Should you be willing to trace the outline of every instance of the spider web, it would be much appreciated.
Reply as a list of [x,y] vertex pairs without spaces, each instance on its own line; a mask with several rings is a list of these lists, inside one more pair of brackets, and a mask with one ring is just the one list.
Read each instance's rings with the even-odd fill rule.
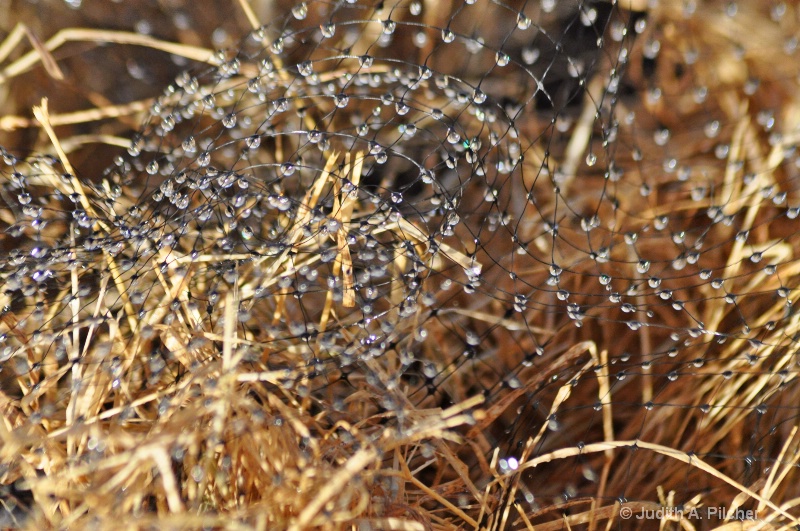
[[[647,11],[629,9],[634,2],[542,2],[277,2],[278,18],[212,58],[215,67],[181,72],[157,100],[129,147],[101,176],[73,176],[57,157],[3,153],[3,283],[2,358],[5,394],[35,407],[39,421],[65,408],[57,389],[105,389],[109,398],[89,410],[127,421],[143,414],[125,403],[127,389],[179,385],[213,359],[256,367],[269,385],[308,400],[307,410],[341,421],[378,413],[398,432],[414,430],[416,410],[451,407],[478,395],[484,403],[460,433],[479,457],[471,457],[473,482],[481,489],[495,469],[518,485],[506,496],[535,522],[588,510],[587,499],[613,506],[731,507],[738,483],[770,499],[776,475],[793,473],[798,408],[794,292],[797,286],[798,204],[795,39],[786,4],[777,2],[652,2]],[[436,485],[436,467],[418,456],[422,481]],[[455,498],[475,520],[488,517],[462,493]],[[156,409],[160,414],[178,407],[181,393],[163,396]],[[66,425],[81,424],[80,403],[66,410]],[[363,385],[374,394],[361,409],[353,407]],[[778,500],[792,499],[796,489],[781,483]],[[757,38],[738,39],[749,17]],[[789,514],[775,511],[770,518],[789,524]],[[513,515],[508,524],[520,529],[525,521]],[[120,338],[136,355],[120,353]],[[718,470],[711,475],[692,459]],[[744,508],[764,508],[751,498]]]

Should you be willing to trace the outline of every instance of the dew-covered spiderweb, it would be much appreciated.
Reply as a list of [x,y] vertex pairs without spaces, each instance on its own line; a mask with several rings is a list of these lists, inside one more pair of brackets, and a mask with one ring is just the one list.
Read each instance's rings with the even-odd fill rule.
[[[0,211],[2,228],[0,347],[3,411],[2,483],[27,517],[62,522],[105,510],[80,497],[94,489],[119,493],[109,509],[145,517],[215,507],[255,523],[250,506],[291,491],[299,503],[270,525],[320,525],[321,518],[379,529],[394,517],[440,528],[522,529],[534,524],[645,526],[648,521],[625,521],[621,509],[671,508],[668,518],[721,523],[722,509],[777,525],[796,525],[798,400],[797,313],[800,182],[798,178],[798,5],[781,1],[390,1],[274,2],[271,21],[208,59],[210,65],[179,71],[154,102],[126,149],[114,147],[114,163],[101,173],[70,166],[58,152],[33,154],[4,149]],[[52,470],[69,487],[61,490],[45,481]],[[113,456],[147,464],[130,471]],[[304,476],[302,462],[322,467]],[[145,493],[132,502],[123,489]]]

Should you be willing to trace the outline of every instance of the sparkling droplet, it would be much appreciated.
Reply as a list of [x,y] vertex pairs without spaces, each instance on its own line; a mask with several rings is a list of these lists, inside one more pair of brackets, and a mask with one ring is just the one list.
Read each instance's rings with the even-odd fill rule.
[[307,133],[307,138],[310,143],[314,144],[319,143],[322,139],[323,136],[321,132],[317,130],[312,130]]
[[391,20],[385,20],[382,24],[382,30],[384,34],[389,35],[393,34],[396,28],[396,22],[395,22]]
[[229,129],[235,127],[235,126],[237,122],[237,117],[235,113],[229,113],[222,119],[222,123],[224,127]]
[[297,65],[298,72],[303,76],[306,77],[313,73],[313,65],[311,61],[305,61]]
[[182,143],[182,148],[184,152],[188,154],[196,152],[196,142],[194,136],[188,136]]
[[346,94],[342,93],[338,93],[334,98],[334,101],[337,108],[343,108],[347,106],[349,102],[350,98]]
[[296,19],[301,20],[305,19],[308,14],[308,8],[306,2],[301,2],[301,3],[292,8],[292,14]]
[[501,67],[503,67],[509,64],[510,60],[510,56],[506,53],[499,50],[496,54],[496,64]]
[[294,173],[296,169],[295,165],[289,162],[286,162],[281,165],[280,171],[281,170],[282,175],[286,176],[290,176]]
[[320,26],[321,34],[322,32],[323,37],[327,38],[331,38],[335,35],[336,29],[336,25],[332,23],[325,23]]
[[261,136],[257,135],[248,136],[245,142],[247,146],[250,150],[255,150],[260,146],[261,142]]
[[161,124],[162,129],[166,132],[168,132],[174,129],[175,125],[175,120],[173,116],[171,115],[167,115],[163,120]]

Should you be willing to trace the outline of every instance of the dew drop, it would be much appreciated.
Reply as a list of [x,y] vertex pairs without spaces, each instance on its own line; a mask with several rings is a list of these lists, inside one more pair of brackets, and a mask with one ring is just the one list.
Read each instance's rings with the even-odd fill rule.
[[336,29],[336,25],[332,23],[325,23],[320,26],[321,32],[324,38],[331,38],[335,35]]
[[298,64],[297,67],[299,73],[304,77],[306,77],[313,74],[313,65],[311,61],[305,61]]
[[320,142],[322,140],[323,136],[321,132],[317,130],[310,130],[312,131],[308,131],[307,136],[309,143],[315,144]]
[[222,123],[224,127],[229,129],[235,127],[235,126],[237,122],[237,117],[235,113],[229,113],[222,119]]
[[298,20],[302,20],[306,18],[308,14],[308,8],[306,2],[301,2],[301,3],[292,8],[292,15]]
[[284,162],[281,166],[280,170],[283,176],[290,176],[295,173],[296,168],[295,165],[289,162]]
[[347,106],[349,102],[350,98],[346,94],[342,93],[338,93],[334,98],[334,101],[337,108],[343,108]]
[[251,150],[255,150],[260,146],[261,142],[261,137],[258,135],[253,135],[248,137],[245,141],[246,146]]
[[382,28],[383,34],[388,35],[389,35],[393,34],[396,28],[396,22],[391,20],[386,20],[382,22]]
[[196,142],[194,136],[188,136],[182,143],[182,148],[184,152],[188,154],[196,152]]

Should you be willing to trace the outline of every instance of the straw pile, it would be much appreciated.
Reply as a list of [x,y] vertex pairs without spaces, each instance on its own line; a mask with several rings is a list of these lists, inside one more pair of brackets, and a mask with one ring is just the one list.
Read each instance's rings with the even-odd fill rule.
[[217,2],[208,11],[174,2],[68,5],[7,4],[2,70],[0,237],[0,520],[3,526],[35,529],[66,528],[448,529],[779,528],[798,526],[797,318],[792,301],[797,282],[800,114],[796,52],[800,12],[794,2],[548,2]]

